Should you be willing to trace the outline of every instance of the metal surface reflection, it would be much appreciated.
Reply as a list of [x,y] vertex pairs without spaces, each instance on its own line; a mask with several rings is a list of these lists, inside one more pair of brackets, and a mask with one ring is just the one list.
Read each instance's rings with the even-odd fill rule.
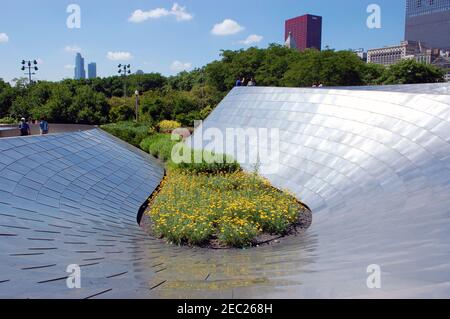
[[[123,295],[136,295],[142,282],[150,280],[152,272],[137,273],[129,264],[147,257],[143,249],[155,245],[137,225],[136,216],[138,209],[160,182],[163,174],[162,168],[147,155],[98,130],[37,137],[0,139],[0,298],[83,298],[101,296],[120,287]],[[81,269],[81,289],[67,289],[67,265],[78,264]]]
[[[301,284],[268,292],[271,297],[450,297],[450,96],[436,93],[448,89],[448,84],[437,85],[410,86],[359,88],[351,89],[235,88],[215,110],[202,126],[204,130],[214,127],[219,129],[256,127],[279,128],[281,132],[281,165],[278,174],[266,175],[277,187],[290,189],[310,206],[314,214],[313,227],[308,231],[317,234],[318,241],[314,253],[314,263],[307,267],[308,273],[291,274],[288,278]],[[381,289],[367,289],[367,267],[374,264],[381,266],[383,282]],[[237,289],[234,295],[251,297],[254,292],[247,289]],[[421,92],[416,94],[387,92],[391,90]]]
[[[305,234],[285,239],[281,243],[247,250],[212,251],[203,249],[171,246],[148,236],[135,225],[138,208],[159,182],[163,173],[162,168],[150,157],[98,130],[69,134],[0,140],[0,297],[13,298],[276,298],[423,297],[450,297],[450,95],[436,93],[443,85],[397,89],[414,92],[386,92],[386,88],[346,89],[235,88],[202,125],[219,129],[255,127],[280,128],[281,159],[279,173],[266,175],[276,186],[294,191],[314,212],[313,225]],[[67,264],[80,264],[83,276],[81,289],[69,290],[65,284]],[[381,289],[370,289],[367,283],[371,264],[381,268]]]
[[379,91],[398,92],[426,94],[450,95],[450,83],[431,83],[429,84],[417,84],[395,85],[372,86],[350,87],[341,87],[338,89],[359,90],[366,90],[364,91],[370,90]]

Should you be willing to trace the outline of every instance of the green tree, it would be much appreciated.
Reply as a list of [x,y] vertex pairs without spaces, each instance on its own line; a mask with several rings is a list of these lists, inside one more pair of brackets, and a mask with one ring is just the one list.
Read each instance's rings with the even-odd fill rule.
[[167,84],[171,89],[176,90],[188,91],[192,90],[194,86],[198,86],[204,84],[206,80],[205,75],[205,69],[204,68],[200,69],[196,69],[190,72],[185,71],[181,72],[175,76],[168,77]]
[[72,103],[73,95],[69,87],[63,83],[55,85],[52,89],[50,97],[47,101],[43,106],[38,108],[34,108],[33,112],[33,116],[36,118],[44,117],[49,121],[55,123],[71,123],[70,119],[74,117],[69,113],[69,109]]
[[134,98],[113,97],[107,101],[110,107],[109,118],[111,122],[117,122],[128,121],[132,120],[135,116],[135,103]]
[[296,61],[299,56],[299,52],[297,50],[291,49],[275,44],[271,44],[268,49],[264,50],[264,56],[258,69],[253,73],[255,74],[254,78],[258,85],[265,86],[281,86],[284,75],[289,69],[290,65]]
[[143,114],[147,114],[147,119],[158,122],[163,119],[172,119],[172,111],[173,105],[171,100],[168,95],[163,93],[163,91],[156,90],[152,91],[145,92],[141,98],[141,111]]
[[236,80],[239,75],[235,75],[231,74],[224,63],[220,61],[214,61],[206,66],[206,73],[207,83],[214,87],[218,90],[223,92],[231,89],[234,82],[231,85],[227,83],[227,79],[232,78]]
[[5,82],[4,81],[0,79],[0,119],[9,115],[10,109],[15,98],[16,93],[9,83]]
[[388,67],[382,76],[380,81],[384,84],[408,84],[425,83],[429,83],[444,82],[444,72],[440,69],[434,66],[408,59],[409,60],[403,60],[395,64]]
[[209,85],[195,85],[191,90],[190,92],[199,104],[199,108],[202,108],[208,105],[217,105],[224,98],[225,94],[213,86]]
[[296,87],[311,87],[312,85],[321,83],[325,86],[354,86],[364,84],[363,77],[364,62],[359,59],[353,52],[347,51],[339,51],[329,50],[321,51],[310,49],[300,53],[296,60],[284,74],[283,83],[285,86]]
[[[29,85],[26,79],[15,79],[13,86],[0,80],[0,117],[12,116],[16,118],[31,116],[37,118],[44,116],[51,122],[100,124],[109,121],[126,121],[134,118],[134,92],[137,88],[142,94],[140,102],[140,119],[147,122],[158,122],[162,120],[176,120],[185,125],[192,125],[193,120],[204,119],[234,86],[237,78],[254,78],[259,86],[274,86],[307,87],[320,83],[326,86],[341,86],[410,83],[429,83],[442,81],[443,72],[432,66],[406,60],[387,68],[379,65],[363,63],[352,51],[338,51],[327,49],[322,51],[308,50],[301,52],[271,43],[267,49],[252,48],[237,51],[227,50],[222,51],[220,59],[200,68],[189,72],[185,71],[167,78],[158,73],[122,77],[118,76],[85,80],[73,80],[69,79],[58,82],[50,82],[42,81]],[[127,86],[127,98],[123,98],[125,82]]]
[[72,102],[69,108],[69,120],[74,123],[91,124],[102,124],[108,122],[109,106],[106,99],[105,94],[96,92],[88,85],[76,88],[75,94],[72,100]]
[[362,75],[363,83],[366,85],[375,85],[380,84],[381,78],[386,70],[386,68],[382,65],[372,63],[368,63],[362,70]]

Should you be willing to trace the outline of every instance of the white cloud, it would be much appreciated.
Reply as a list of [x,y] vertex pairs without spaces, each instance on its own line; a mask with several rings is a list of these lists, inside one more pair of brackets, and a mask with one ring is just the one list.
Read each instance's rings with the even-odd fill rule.
[[39,64],[44,64],[45,62],[42,58],[38,58],[37,60],[36,58],[36,62]]
[[157,8],[152,10],[146,11],[139,9],[133,12],[129,19],[130,22],[136,23],[140,23],[145,21],[149,19],[157,19],[169,16],[174,16],[178,22],[185,21],[189,21],[193,19],[193,15],[187,12],[185,7],[180,6],[178,3],[174,3],[171,9],[169,10],[165,8]]
[[175,72],[180,72],[189,70],[192,68],[192,64],[188,62],[184,63],[180,61],[176,60],[171,64],[170,69]]
[[150,11],[146,11],[146,12],[139,9],[133,12],[133,13],[129,19],[130,22],[138,23],[143,22],[149,19],[157,19],[163,17],[165,17],[169,15],[169,11],[166,9],[162,8],[158,8]]
[[171,10],[171,14],[175,16],[177,21],[189,21],[193,19],[193,15],[187,12],[186,11],[186,7],[181,7],[178,3],[174,3]]
[[231,35],[236,34],[244,30],[245,28],[239,25],[236,21],[229,19],[225,19],[224,21],[215,25],[212,30],[211,33],[215,35],[222,36]]
[[121,51],[115,52],[109,51],[107,54],[106,58],[112,61],[125,61],[129,60],[133,58],[132,54],[129,52],[119,52]]
[[9,42],[9,38],[7,34],[5,33],[0,33],[0,43],[4,43]]
[[69,45],[65,47],[65,51],[71,53],[77,53],[82,51],[81,48],[75,45]]
[[258,35],[254,34],[252,35],[250,35],[244,40],[239,41],[239,43],[245,45],[250,46],[250,45],[258,43],[262,41],[263,40],[263,36]]
[[67,64],[69,65],[65,65],[64,68],[69,70],[73,70],[75,67],[75,65],[73,65]]

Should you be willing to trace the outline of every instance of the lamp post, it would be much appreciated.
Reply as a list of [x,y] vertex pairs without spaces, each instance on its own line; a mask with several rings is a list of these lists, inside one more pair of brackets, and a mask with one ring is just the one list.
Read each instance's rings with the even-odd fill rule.
[[136,123],[138,122],[139,118],[139,92],[137,89],[135,92],[135,105],[136,119]]
[[127,97],[127,90],[126,79],[127,75],[131,74],[131,66],[130,64],[126,65],[119,64],[118,67],[119,70],[118,71],[119,74],[124,77],[124,97]]
[[28,70],[27,71],[24,75],[28,75],[30,85],[32,82],[32,75],[35,75],[36,73],[32,71],[38,71],[38,67],[37,66],[38,62],[36,60],[30,61],[28,61],[22,60],[21,65],[22,63],[22,67],[21,70],[24,71]]

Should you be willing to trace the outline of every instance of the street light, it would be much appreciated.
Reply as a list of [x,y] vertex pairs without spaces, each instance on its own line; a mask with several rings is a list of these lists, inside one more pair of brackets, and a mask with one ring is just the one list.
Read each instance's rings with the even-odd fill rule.
[[38,63],[36,60],[30,61],[28,61],[22,60],[21,64],[22,64],[21,70],[24,71],[28,70],[27,71],[24,75],[28,75],[30,85],[32,82],[32,75],[35,75],[36,73],[32,71],[38,71],[38,66],[37,68]]
[[124,77],[124,97],[127,97],[127,91],[126,80],[126,76],[131,74],[131,66],[130,64],[126,65],[119,64],[118,67],[119,70],[118,71],[119,74]]
[[136,122],[138,122],[139,116],[139,92],[137,89],[135,92],[135,108],[136,118]]

